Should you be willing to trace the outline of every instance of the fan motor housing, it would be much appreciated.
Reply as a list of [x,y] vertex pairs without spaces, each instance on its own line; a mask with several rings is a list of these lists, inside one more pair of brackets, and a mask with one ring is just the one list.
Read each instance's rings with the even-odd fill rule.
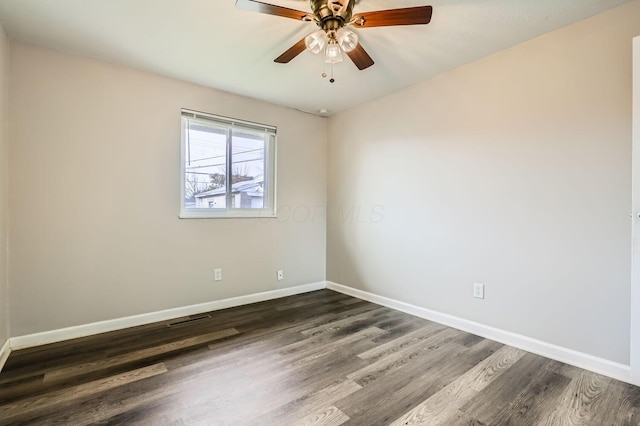
[[[327,29],[325,26],[331,27],[329,29],[334,29],[342,27],[347,22],[351,19],[355,0],[341,0],[347,4],[339,3],[339,1],[321,0],[310,0],[312,10],[319,22],[322,28]],[[331,7],[340,5],[340,9],[336,11]],[[336,21],[330,24],[329,23],[330,21]]]

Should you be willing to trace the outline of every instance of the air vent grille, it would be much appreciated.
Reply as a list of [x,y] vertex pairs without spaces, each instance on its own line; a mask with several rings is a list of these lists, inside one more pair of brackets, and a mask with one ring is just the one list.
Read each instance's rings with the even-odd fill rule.
[[201,314],[197,315],[192,315],[190,316],[186,319],[174,322],[171,323],[166,326],[170,328],[182,326],[191,324],[195,322],[210,318],[212,317],[208,314]]

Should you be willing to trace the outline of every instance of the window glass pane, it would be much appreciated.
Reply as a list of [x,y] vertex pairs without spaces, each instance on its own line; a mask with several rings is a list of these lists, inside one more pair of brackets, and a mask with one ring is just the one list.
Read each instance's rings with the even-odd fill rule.
[[226,208],[226,162],[227,130],[222,127],[218,127],[187,118],[187,124],[185,128],[185,183],[184,200],[186,208]]
[[246,209],[257,208],[261,209],[265,207],[265,199],[266,195],[265,186],[265,157],[266,135],[263,133],[257,133],[234,129],[232,133],[231,169],[232,199],[232,208],[239,208]]

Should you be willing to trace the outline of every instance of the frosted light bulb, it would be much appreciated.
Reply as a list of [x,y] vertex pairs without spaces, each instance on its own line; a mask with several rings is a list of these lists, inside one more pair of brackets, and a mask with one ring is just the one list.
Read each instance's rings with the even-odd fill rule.
[[326,34],[323,30],[319,30],[305,37],[305,43],[306,47],[311,53],[316,54],[320,53],[325,45],[328,39]]
[[346,53],[353,51],[357,47],[358,43],[358,37],[356,33],[348,29],[344,28],[341,28],[337,31],[336,36],[339,45]]
[[342,52],[339,45],[335,43],[329,43],[326,48],[325,55],[325,62],[330,64],[342,62],[343,58],[342,57]]

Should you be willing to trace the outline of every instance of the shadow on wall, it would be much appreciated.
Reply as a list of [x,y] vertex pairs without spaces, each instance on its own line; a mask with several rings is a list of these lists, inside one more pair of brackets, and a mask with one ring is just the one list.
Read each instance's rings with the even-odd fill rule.
[[329,208],[327,212],[327,280],[359,289],[365,291],[373,291],[366,276],[366,272],[358,262],[359,257],[357,253],[362,242],[361,237],[365,238],[374,232],[374,228],[381,226],[385,220],[386,212],[384,204],[353,204]]

